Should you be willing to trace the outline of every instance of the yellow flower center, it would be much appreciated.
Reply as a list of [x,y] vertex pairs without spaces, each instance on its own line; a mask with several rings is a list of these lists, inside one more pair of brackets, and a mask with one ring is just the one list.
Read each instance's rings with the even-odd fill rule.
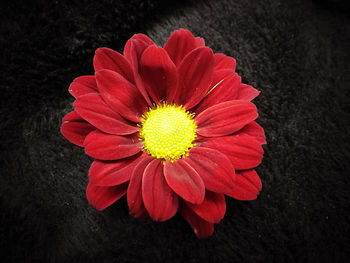
[[157,158],[164,159],[164,160],[169,159],[173,161],[187,155],[190,148],[194,146],[194,140],[196,137],[196,129],[197,127],[193,119],[194,116],[187,111],[182,106],[170,105],[165,104],[150,109],[147,113],[143,115],[143,119],[140,126],[140,140],[144,142],[144,150],[147,150],[149,154]]

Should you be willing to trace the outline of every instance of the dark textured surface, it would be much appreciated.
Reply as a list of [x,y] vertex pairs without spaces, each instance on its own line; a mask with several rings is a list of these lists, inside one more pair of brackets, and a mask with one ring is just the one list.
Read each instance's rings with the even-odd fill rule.
[[[42,1],[7,1],[0,6],[0,74],[1,78],[0,153],[0,244],[2,262],[210,262],[346,262],[349,256],[350,150],[349,144],[350,42],[350,19],[345,13],[349,10],[343,1],[274,1],[236,0],[179,1],[171,5],[165,1],[111,1]],[[126,40],[138,31],[148,34],[159,44],[163,44],[172,31],[181,27],[188,28],[196,35],[202,36],[215,52],[223,52],[237,59],[237,71],[245,81],[263,92],[255,101],[260,113],[259,123],[264,127],[267,135],[264,160],[257,170],[262,178],[263,190],[256,201],[242,202],[227,198],[227,213],[222,222],[215,227],[214,235],[206,240],[197,240],[187,224],[179,215],[165,223],[136,220],[129,216],[125,198],[103,212],[97,212],[87,204],[85,196],[88,169],[91,161],[80,148],[69,143],[59,133],[61,118],[70,110],[73,99],[66,90],[74,77],[93,73],[92,58],[96,47],[105,46],[121,51]]]

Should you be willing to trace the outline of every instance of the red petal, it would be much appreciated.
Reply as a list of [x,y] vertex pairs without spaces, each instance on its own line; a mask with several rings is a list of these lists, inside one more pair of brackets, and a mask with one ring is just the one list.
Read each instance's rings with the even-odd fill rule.
[[200,37],[197,37],[195,38],[196,42],[196,46],[199,47],[205,46],[205,40],[204,39]]
[[139,91],[136,87],[126,80],[119,74],[109,70],[101,70],[96,73],[96,78],[98,86],[100,92],[102,97],[109,106],[113,109],[119,113],[124,117],[130,120],[135,122],[139,122],[143,113],[147,111],[147,104],[143,97]]
[[200,204],[204,200],[205,192],[205,187],[203,181],[196,171],[185,161],[183,159],[179,159],[173,162],[166,160],[164,167],[164,172],[165,178],[169,186],[180,196],[185,200],[192,203],[196,204]]
[[180,80],[178,89],[176,102],[180,105],[184,105],[186,109],[190,109],[199,103],[202,98],[206,95],[210,88],[210,85],[213,79],[214,65],[214,57],[213,53],[211,49],[207,47],[200,47],[190,52],[183,60],[179,66],[178,70],[179,72],[179,78]]
[[103,100],[99,94],[95,93],[91,93],[80,97],[74,102],[75,109],[78,113],[82,117],[97,128],[104,132],[118,135],[122,135],[131,134],[136,132],[140,129],[135,126],[130,122],[121,117],[121,116],[110,108]]
[[244,135],[231,135],[233,136],[228,136],[211,138],[207,138],[197,142],[198,146],[206,147],[215,149],[225,154],[231,161],[235,169],[237,170],[254,168],[260,164],[263,156],[263,150],[260,144],[253,137]]
[[154,158],[150,156],[149,157],[147,153],[144,153],[144,158],[135,166],[131,176],[129,186],[127,192],[127,200],[129,208],[130,214],[137,218],[143,217],[147,212],[144,205],[142,197],[142,179],[144,171],[147,166]]
[[127,183],[115,186],[109,187],[97,186],[93,184],[89,183],[86,190],[86,194],[87,196],[88,202],[98,210],[100,211],[106,208],[111,205],[119,199],[126,193],[127,189]]
[[127,41],[127,42],[124,49],[124,54],[126,58],[130,63],[132,66],[134,70],[134,77],[136,85],[142,95],[150,106],[152,105],[142,81],[140,76],[138,72],[139,66],[139,62],[144,51],[148,46],[153,45],[154,45],[153,41],[146,36],[146,35],[141,34],[137,34]]
[[80,96],[91,93],[96,93],[97,91],[97,86],[96,81],[94,76],[82,76],[75,79],[74,80],[71,84],[69,88],[69,92],[73,97],[77,98]]
[[138,136],[134,134],[125,136],[112,135],[106,134],[97,130],[90,133],[86,138],[84,142],[85,152],[92,157],[96,159],[105,160],[115,160],[125,158],[136,154],[141,151],[142,147],[142,143],[138,140]]
[[200,217],[195,213],[187,206],[183,204],[180,211],[185,220],[188,222],[191,227],[198,238],[204,238],[208,237],[212,235],[214,231],[214,227],[213,223],[210,223],[206,221]]
[[138,70],[138,63],[141,57],[143,52],[148,46],[153,45],[154,45],[154,42],[144,34],[135,34],[133,37],[128,40],[125,46],[124,51],[124,55],[125,57],[136,70]]
[[177,70],[174,64],[171,60],[166,52],[163,48],[152,45],[147,48],[144,52],[141,58],[139,71],[144,83],[146,89],[155,103],[159,104],[162,101],[166,101],[171,102],[174,97],[174,93],[177,89],[178,81],[178,77]]
[[68,121],[72,122],[74,121],[75,122],[86,122],[76,111],[72,111],[65,115],[62,121],[65,122],[70,122]]
[[144,171],[142,182],[142,194],[145,207],[152,218],[157,221],[164,221],[169,219],[175,215],[177,211],[179,202],[178,197],[171,189],[166,182],[164,177],[162,159],[155,159],[149,163]]
[[195,119],[197,123],[198,128],[197,133],[203,136],[209,137],[213,137],[227,135],[236,132],[249,123],[255,120],[258,116],[257,110],[254,104],[250,102],[244,101],[240,101],[234,100],[220,103],[209,108],[197,115]]
[[169,38],[164,47],[164,49],[165,49],[176,66],[178,66],[186,55],[191,51],[197,47],[198,47],[197,41],[190,31],[184,29],[180,29],[173,32],[171,36]]
[[95,127],[90,124],[86,122],[74,111],[73,111],[69,113],[63,118],[63,122],[61,126],[61,132],[64,137],[71,142],[79,146],[83,147],[84,141],[87,135],[92,131],[96,129]]
[[90,182],[96,185],[103,186],[109,186],[118,185],[123,183],[129,181],[133,170],[135,166],[142,160],[140,152],[139,154],[134,156],[110,162],[106,161],[95,160],[92,164],[90,168],[89,174]]
[[223,79],[222,79],[211,88],[209,92],[206,96],[200,103],[196,109],[195,111],[197,114],[210,107],[222,102],[233,100],[236,98],[241,82],[241,78],[235,73],[233,73]]
[[260,91],[257,90],[251,86],[245,84],[241,84],[241,86],[237,95],[236,99],[239,100],[245,100],[250,101],[252,100],[260,94]]
[[235,75],[237,74],[231,70],[227,69],[222,69],[224,70],[215,70],[214,73],[213,81],[211,87],[211,88],[215,86],[218,83],[224,79],[230,76]]
[[226,204],[224,194],[220,194],[208,191],[206,191],[205,197],[204,201],[200,204],[199,205],[195,205],[188,203],[187,204],[195,213],[206,221],[210,222],[211,223],[218,223],[224,217],[226,210]]
[[255,122],[251,122],[238,131],[237,134],[243,134],[251,136],[255,139],[261,144],[267,144],[264,130],[259,124]]
[[239,200],[252,200],[256,199],[262,187],[261,181],[255,170],[249,170],[245,171],[237,171],[236,175],[236,184],[235,186],[230,193],[227,194],[227,195]]
[[234,186],[235,172],[234,168],[230,160],[222,153],[216,150],[208,148],[200,147],[194,147],[189,151],[189,156],[183,159],[192,167],[193,167],[200,176],[205,184],[205,188],[211,191],[219,193],[223,193],[230,192]]
[[106,69],[114,71],[118,73],[122,76],[127,80],[132,83],[134,82],[133,72],[131,67],[129,63],[124,57],[124,56],[117,52],[111,49],[107,48],[100,48],[96,50],[93,62],[95,71],[98,71],[102,69]]
[[215,55],[214,53],[215,59],[215,70],[229,69],[230,70],[233,72],[235,71],[236,61],[234,58],[227,56],[221,53],[216,53]]

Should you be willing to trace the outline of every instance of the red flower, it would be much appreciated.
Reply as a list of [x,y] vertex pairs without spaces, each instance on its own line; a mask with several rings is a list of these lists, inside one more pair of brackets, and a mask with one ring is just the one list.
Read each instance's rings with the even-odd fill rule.
[[225,195],[241,200],[254,200],[261,189],[261,182],[254,168],[260,164],[263,154],[262,144],[266,143],[263,129],[254,121],[258,116],[256,106],[251,102],[260,92],[250,86],[241,83],[241,79],[235,72],[236,60],[223,54],[214,54],[210,48],[205,46],[203,38],[195,37],[187,30],[180,29],[171,35],[164,48],[156,46],[151,39],[142,34],[134,35],[126,44],[123,55],[107,48],[97,49],[93,62],[95,71],[95,76],[84,76],[76,78],[70,86],[69,91],[76,99],[74,103],[75,110],[64,116],[61,132],[69,141],[85,148],[86,153],[96,159],[90,168],[89,177],[90,181],[87,188],[87,200],[100,211],[109,206],[126,194],[130,212],[136,218],[149,217],[158,221],[165,221],[174,216],[178,210],[189,223],[199,238],[210,236],[213,232],[213,224],[219,222],[224,216],[226,208]]

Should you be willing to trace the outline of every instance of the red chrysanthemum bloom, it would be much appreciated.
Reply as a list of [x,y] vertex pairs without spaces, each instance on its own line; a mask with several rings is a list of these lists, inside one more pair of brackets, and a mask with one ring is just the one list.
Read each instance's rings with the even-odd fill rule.
[[213,224],[219,222],[224,216],[226,210],[225,195],[241,200],[251,200],[256,198],[261,188],[261,182],[254,168],[260,164],[263,156],[262,144],[266,143],[263,129],[254,121],[258,116],[256,107],[250,101],[260,93],[250,85],[241,84],[241,79],[235,72],[235,60],[223,54],[214,54],[210,48],[206,47],[203,39],[192,35],[188,30],[181,29],[173,33],[163,48],[156,46],[152,40],[143,34],[135,34],[126,44],[123,55],[107,48],[97,49],[93,62],[95,71],[95,76],[84,76],[76,78],[70,86],[69,91],[76,99],[74,103],[75,110],[64,116],[61,132],[69,141],[85,148],[85,152],[95,159],[89,171],[89,183],[87,187],[87,199],[96,209],[101,210],[109,206],[126,194],[130,213],[137,218],[149,217],[157,221],[164,221],[173,217],[178,210],[189,223],[199,238],[210,236],[214,232]]

